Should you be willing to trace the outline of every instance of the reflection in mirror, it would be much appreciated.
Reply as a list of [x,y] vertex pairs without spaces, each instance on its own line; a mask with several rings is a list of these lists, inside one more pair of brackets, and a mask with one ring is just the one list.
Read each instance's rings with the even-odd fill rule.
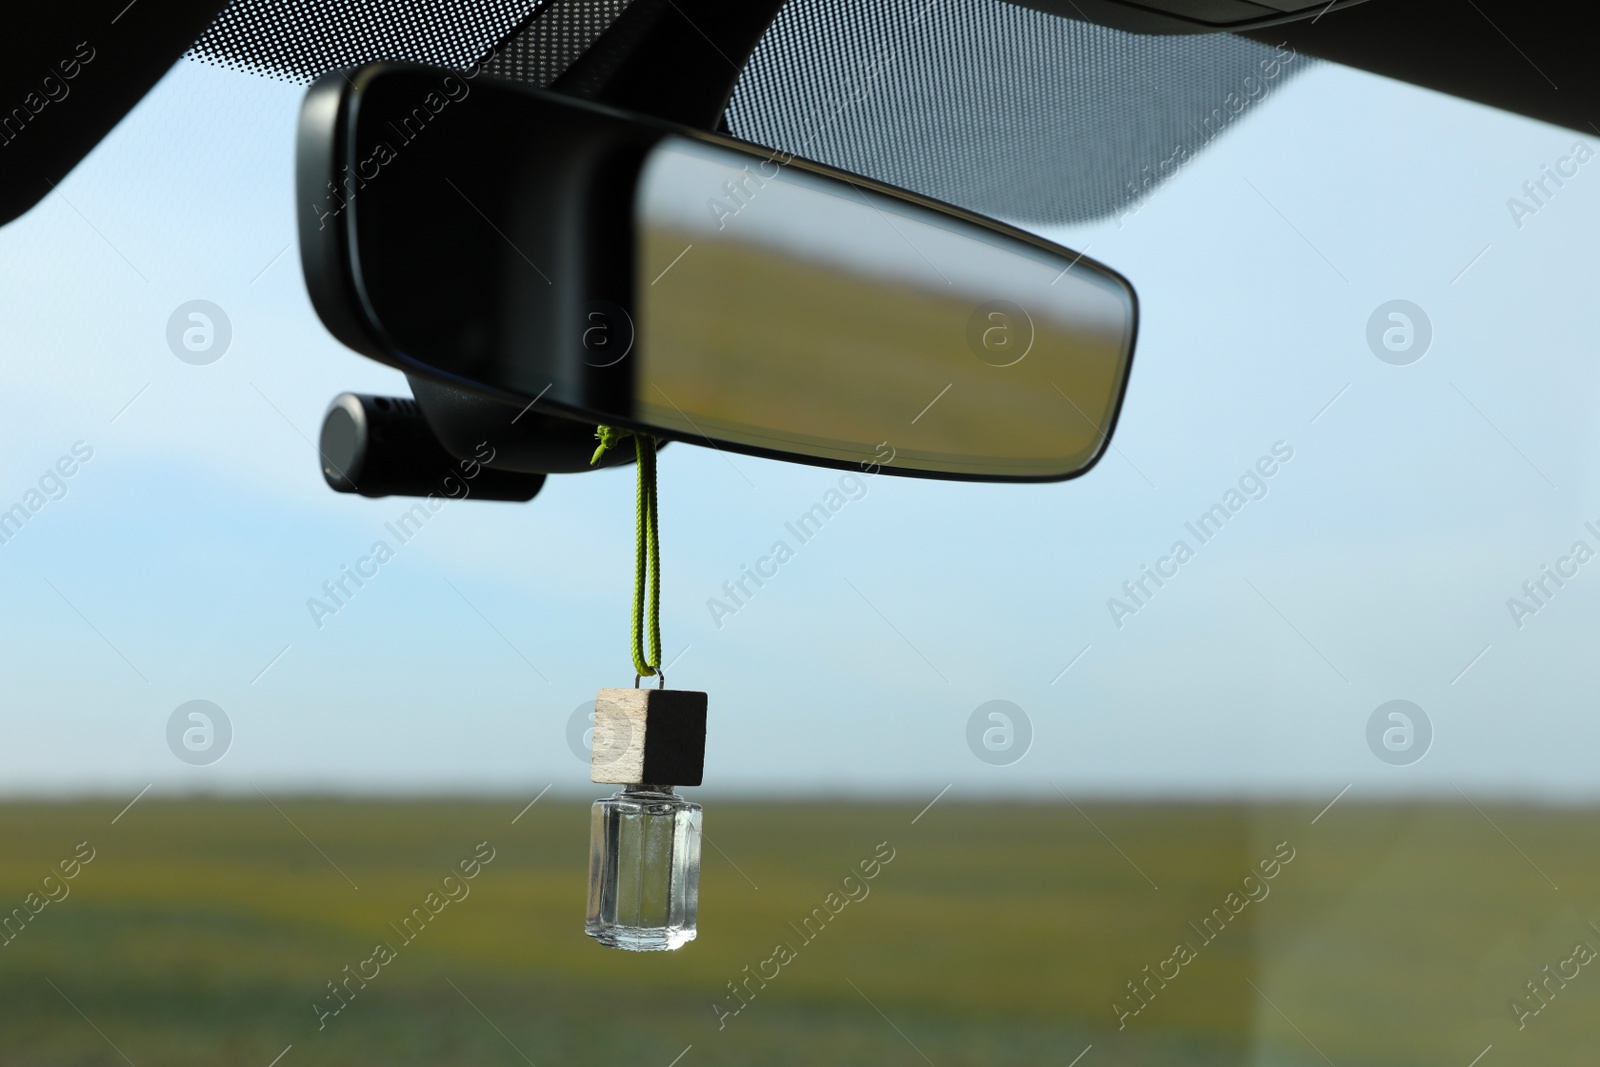
[[635,413],[642,423],[758,448],[870,463],[893,449],[895,467],[979,476],[1061,477],[1083,470],[1099,454],[1116,414],[1133,342],[1133,294],[1122,281],[1093,264],[861,186],[689,138],[668,136],[653,148],[639,178],[636,209],[638,321]]

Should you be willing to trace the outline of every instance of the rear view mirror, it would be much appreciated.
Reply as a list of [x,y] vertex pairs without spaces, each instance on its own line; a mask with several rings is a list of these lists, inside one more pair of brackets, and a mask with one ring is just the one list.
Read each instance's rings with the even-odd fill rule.
[[1115,422],[1129,373],[1138,316],[1133,290],[1119,274],[1019,230],[816,164],[549,93],[417,67],[374,65],[317,81],[303,106],[297,166],[302,261],[314,304],[325,324],[348,346],[406,371],[587,422],[626,426],[673,439],[832,466],[880,463],[897,473],[986,480],[1058,480],[1082,473],[1099,458]]

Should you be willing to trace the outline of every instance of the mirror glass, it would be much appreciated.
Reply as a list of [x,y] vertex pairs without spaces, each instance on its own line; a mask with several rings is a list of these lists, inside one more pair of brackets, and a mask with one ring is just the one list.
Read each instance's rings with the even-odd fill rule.
[[980,476],[1061,477],[1081,470],[1097,457],[1115,416],[1131,354],[1134,312],[1131,292],[1120,279],[1082,260],[856,184],[688,138],[668,137],[653,147],[636,192],[637,418],[648,424],[759,448],[853,461],[893,455],[894,467]]

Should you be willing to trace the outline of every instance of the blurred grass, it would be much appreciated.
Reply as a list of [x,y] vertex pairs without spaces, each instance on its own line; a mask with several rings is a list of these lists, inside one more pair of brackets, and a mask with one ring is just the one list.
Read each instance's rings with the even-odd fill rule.
[[[292,1044],[281,1064],[667,1064],[692,1044],[681,1064],[1067,1064],[1092,1043],[1082,1067],[1129,1064],[1467,1063],[1488,1044],[1534,1062],[1577,1063],[1599,1036],[1600,965],[1586,970],[1519,1032],[1508,1000],[1582,938],[1600,948],[1599,818],[1593,812],[1441,805],[1373,806],[1346,799],[1312,826],[1319,805],[961,804],[946,797],[913,824],[922,804],[709,802],[699,940],[673,954],[604,951],[583,936],[587,805],[543,799],[512,825],[524,802],[159,799],[145,797],[113,826],[124,801],[0,805],[0,906],[10,911],[84,840],[97,851],[62,901],[48,905],[0,951],[0,1065],[236,1064],[265,1067]],[[1297,850],[1262,902],[1251,905],[1120,1032],[1110,1003],[1184,937],[1282,840]],[[483,840],[497,851],[462,902],[451,904],[408,945],[391,929]],[[792,929],[883,841],[895,859],[809,944]],[[312,1004],[383,940],[399,955],[321,1031]],[[721,1030],[711,1005],[783,940],[798,956]]]

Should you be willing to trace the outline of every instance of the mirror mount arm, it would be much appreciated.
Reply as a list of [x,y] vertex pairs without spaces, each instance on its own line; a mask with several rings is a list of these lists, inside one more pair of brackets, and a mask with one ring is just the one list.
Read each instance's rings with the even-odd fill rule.
[[479,458],[488,469],[533,474],[575,473],[634,463],[632,449],[614,449],[595,461],[593,457],[597,443],[595,424],[564,418],[535,408],[534,403],[516,404],[467,391],[410,374],[407,379],[423,420],[444,449],[459,459]]
[[414,398],[342,393],[333,400],[326,413],[318,447],[325,481],[335,491],[372,497],[403,496],[526,502],[538,494],[548,474],[577,472],[634,463],[632,449],[615,449],[594,462],[595,426],[532,411],[533,404],[518,406],[411,376]]
[[649,115],[693,128],[718,131],[735,85],[756,46],[783,4],[783,0],[634,0],[597,40],[550,88],[586,100]]

